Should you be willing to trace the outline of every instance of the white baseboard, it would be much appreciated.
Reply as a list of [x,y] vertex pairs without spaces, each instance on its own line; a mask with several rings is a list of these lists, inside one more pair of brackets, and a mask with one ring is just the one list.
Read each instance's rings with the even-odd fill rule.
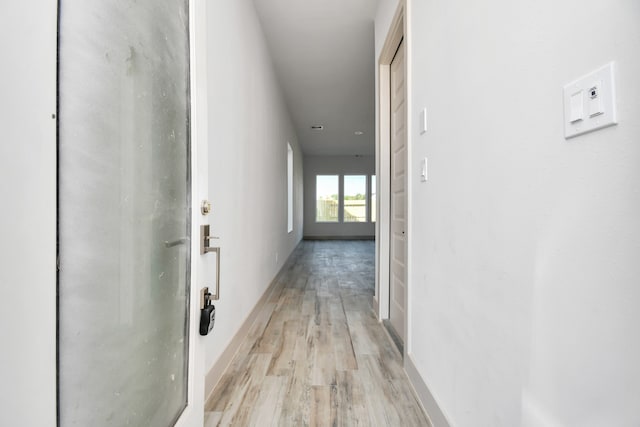
[[309,236],[305,235],[302,240],[318,240],[322,241],[327,240],[360,240],[375,241],[375,235],[329,235],[313,236]]
[[450,427],[451,425],[422,377],[416,367],[411,354],[406,354],[404,362],[404,367],[411,384],[413,387],[418,399],[429,419],[433,427]]

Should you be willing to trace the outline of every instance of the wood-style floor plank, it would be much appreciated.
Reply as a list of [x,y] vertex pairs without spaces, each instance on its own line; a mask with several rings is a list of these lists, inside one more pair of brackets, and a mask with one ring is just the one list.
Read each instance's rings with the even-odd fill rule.
[[322,386],[314,385],[312,388],[312,397],[310,415],[310,425],[315,426],[331,426],[335,425],[335,417],[332,419],[336,411],[332,411],[331,398],[331,390],[332,386]]
[[344,426],[367,426],[371,424],[366,407],[365,393],[361,382],[358,375],[352,371],[338,371],[337,376],[337,397],[336,395],[338,409],[337,418],[337,424]]
[[374,288],[374,243],[365,241],[305,241],[300,244],[276,280],[277,287],[257,317],[239,351],[206,403],[205,426],[381,426],[429,426],[428,420],[417,401],[402,367],[402,357],[373,313],[371,305]]

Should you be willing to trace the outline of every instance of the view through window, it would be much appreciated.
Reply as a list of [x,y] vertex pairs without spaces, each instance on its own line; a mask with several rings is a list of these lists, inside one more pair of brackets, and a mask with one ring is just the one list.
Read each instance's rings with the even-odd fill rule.
[[344,199],[343,203],[344,209],[344,222],[367,222],[367,182],[366,184],[367,176],[365,175],[344,175]]
[[339,175],[318,175],[316,178],[316,222],[338,222],[339,202]]

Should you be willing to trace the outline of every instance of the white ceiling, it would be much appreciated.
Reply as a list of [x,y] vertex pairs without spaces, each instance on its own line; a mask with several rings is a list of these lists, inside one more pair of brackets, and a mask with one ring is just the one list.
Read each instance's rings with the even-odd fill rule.
[[[378,0],[254,0],[274,63],[275,68],[304,153],[308,155],[374,155],[374,17]],[[312,125],[324,125],[324,131],[310,130]],[[354,135],[355,131],[363,131],[363,135]]]

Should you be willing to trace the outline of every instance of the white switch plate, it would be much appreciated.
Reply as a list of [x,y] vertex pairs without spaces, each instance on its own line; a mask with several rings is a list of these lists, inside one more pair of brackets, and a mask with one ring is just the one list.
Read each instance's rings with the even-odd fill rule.
[[569,138],[609,126],[617,124],[615,94],[614,63],[612,62],[564,86],[564,118],[565,138]]
[[427,111],[424,107],[420,114],[420,134],[424,134],[427,130]]
[[421,162],[421,180],[422,182],[426,182],[428,178],[427,169],[428,164],[427,157],[424,157]]

